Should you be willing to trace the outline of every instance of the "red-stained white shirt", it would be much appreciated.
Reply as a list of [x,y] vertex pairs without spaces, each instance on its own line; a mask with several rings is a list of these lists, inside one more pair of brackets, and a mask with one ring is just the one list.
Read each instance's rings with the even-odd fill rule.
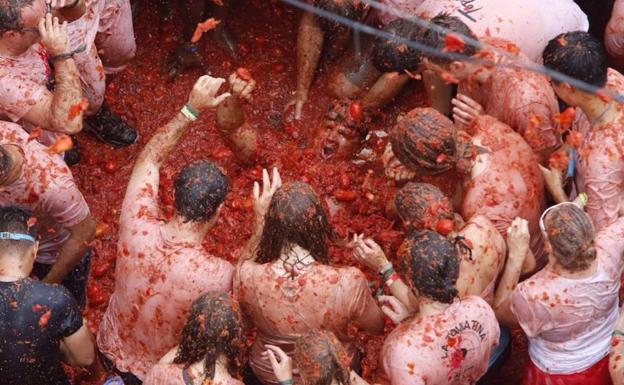
[[478,157],[476,162],[484,164],[476,166],[484,169],[465,184],[461,212],[465,219],[477,214],[483,215],[491,221],[503,237],[506,237],[506,230],[517,216],[528,220],[531,237],[531,249],[539,266],[544,264],[546,260],[542,235],[539,226],[539,219],[546,206],[542,174],[539,169],[537,157],[522,137],[508,126],[487,115],[483,115],[476,118],[468,128],[475,143],[486,148],[489,152]]
[[0,187],[0,205],[18,204],[31,210],[37,221],[39,245],[37,261],[42,263],[51,264],[55,263],[65,242],[72,235],[68,229],[80,223],[90,215],[90,210],[83,196],[76,185],[71,172],[60,156],[48,153],[47,148],[36,141],[28,141],[28,135],[19,125],[6,122],[0,122],[0,144],[10,144],[17,145],[24,152],[24,162],[21,177],[11,185]]
[[340,268],[314,263],[294,279],[284,278],[273,267],[273,263],[259,264],[250,261],[242,264],[236,276],[234,292],[247,319],[253,322],[258,332],[256,340],[250,352],[250,364],[256,376],[265,384],[277,384],[270,362],[260,354],[266,350],[265,344],[277,345],[292,357],[294,350],[294,343],[297,338],[315,329],[329,330],[335,334],[352,357],[355,352],[355,348],[352,338],[348,333],[349,325],[363,314],[368,306],[375,306],[366,278],[356,267]]
[[[561,145],[561,138],[556,132],[553,125],[553,116],[560,111],[555,93],[548,80],[544,75],[529,71],[505,67],[494,67],[488,80],[484,83],[480,84],[470,79],[460,82],[458,86],[458,93],[465,94],[479,103],[483,108],[485,113],[496,118],[509,126],[521,135],[542,161],[546,160],[547,150],[551,150]],[[492,51],[493,56],[499,62],[509,64],[513,62],[526,63],[529,59],[521,52],[514,52],[515,57],[512,59],[496,53]],[[482,38],[482,42],[501,48],[514,43],[498,38]]]
[[[383,0],[384,4],[398,10],[404,14],[429,19],[434,17],[441,13],[448,13],[459,18],[470,27],[476,36],[487,36],[500,37],[514,42],[532,61],[541,62],[542,52],[549,41],[561,33],[580,30],[587,31],[589,26],[588,18],[572,0],[551,0],[547,1],[535,0],[516,1],[512,2],[500,0]],[[385,25],[398,17],[392,14],[381,12],[378,19]]]
[[624,64],[624,0],[615,0],[610,20],[605,31],[605,47],[610,55],[616,62],[620,66]]
[[560,374],[578,373],[594,365],[609,353],[611,346],[611,336],[619,316],[619,302],[620,279],[623,267],[622,258],[624,251],[624,218],[620,218],[596,236],[597,266],[596,272],[590,277],[579,279],[566,278],[544,269],[525,281],[521,282],[513,292],[511,308],[529,339],[529,354],[534,364],[541,370],[547,373]]
[[[584,134],[585,140],[578,153],[577,160],[578,160],[576,181],[577,186],[588,195],[588,202],[585,209],[592,220],[596,231],[603,229],[617,219],[620,203],[620,199],[624,193],[624,118],[616,122],[590,127],[590,123],[581,110],[577,108],[577,119],[574,129]],[[609,69],[607,88],[620,94],[624,93],[624,76],[613,69]],[[613,102],[612,108],[624,109],[624,105]]]
[[401,385],[473,385],[486,372],[492,351],[498,345],[500,330],[495,314],[489,305],[481,297],[470,296],[461,300],[457,300],[441,313],[419,319],[406,320],[390,333],[385,340],[380,357],[380,379],[384,384]]
[[230,292],[234,267],[229,262],[209,255],[201,245],[194,245],[167,238],[163,228],[166,223],[160,215],[155,187],[148,180],[134,189],[129,185],[121,210],[120,229],[115,275],[115,288],[108,307],[101,322],[98,334],[98,344],[100,351],[110,358],[119,370],[132,373],[140,378],[144,378],[148,371],[162,356],[179,343],[181,333],[193,301],[208,291]]
[[[160,363],[153,366],[149,371],[143,382],[143,385],[187,385],[183,377],[183,366],[175,364],[160,364]],[[218,381],[212,380],[209,384],[216,385],[244,385],[242,381],[231,378],[223,381]]]

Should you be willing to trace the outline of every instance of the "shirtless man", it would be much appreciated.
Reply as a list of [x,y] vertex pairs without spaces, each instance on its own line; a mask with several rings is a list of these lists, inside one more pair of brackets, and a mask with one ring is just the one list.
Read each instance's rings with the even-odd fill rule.
[[[118,146],[130,145],[136,140],[136,132],[111,113],[106,106],[100,109],[104,101],[105,73],[117,73],[134,54],[135,45],[128,5],[123,7],[128,0],[100,0],[91,2],[86,6],[84,0],[79,0],[71,4],[61,0],[56,0],[53,4],[47,1],[53,13],[46,13],[46,2],[40,0],[18,1],[20,13],[15,13],[15,5],[0,5],[0,17],[12,21],[0,31],[0,84],[0,116],[20,123],[30,131],[36,126],[52,132],[74,134],[81,130],[83,114],[92,116],[87,122],[87,129],[108,143]],[[48,133],[39,139],[49,145],[55,141],[54,135]],[[53,16],[70,23],[66,26],[55,26]],[[106,54],[103,64],[98,55],[98,49]],[[40,30],[34,29],[43,18]],[[40,34],[43,45],[37,43]],[[83,103],[83,93],[89,104]]]
[[[582,135],[583,142],[577,153],[576,192],[586,192],[588,199],[586,209],[594,224],[596,231],[600,231],[617,219],[621,196],[624,192],[624,150],[622,146],[624,135],[621,128],[624,123],[624,105],[606,97],[577,89],[568,84],[553,81],[553,86],[558,96],[567,104],[577,108],[577,118],[574,130]],[[544,62],[546,66],[571,77],[618,94],[624,94],[624,77],[619,72],[608,68],[606,54],[599,40],[584,32],[570,32],[552,39],[544,51]],[[563,191],[561,171],[553,169],[549,170],[542,169],[550,191],[556,201],[561,202],[568,200],[567,194]]]
[[467,129],[467,132],[459,131],[450,120],[431,108],[417,108],[408,113],[390,132],[390,139],[393,152],[403,167],[412,172],[433,175],[443,174],[454,170],[463,176],[462,186],[457,190],[462,193],[458,198],[459,212],[463,218],[471,218],[477,214],[483,215],[492,222],[501,235],[505,236],[508,227],[513,219],[519,216],[528,219],[533,237],[531,250],[535,259],[529,258],[524,266],[524,272],[529,273],[544,263],[543,243],[538,225],[539,217],[545,206],[543,181],[539,171],[537,159],[533,152],[520,136],[508,126],[487,115],[478,116]]
[[229,292],[232,286],[233,266],[228,262],[207,254],[202,245],[207,232],[215,225],[220,208],[227,194],[228,181],[217,166],[207,161],[199,161],[184,167],[175,180],[175,216],[166,222],[159,213],[158,203],[159,169],[198,114],[216,107],[228,97],[230,93],[216,94],[225,80],[204,75],[196,83],[189,97],[188,104],[167,124],[158,130],[139,155],[129,182],[121,212],[115,289],[100,325],[98,343],[101,352],[116,368],[127,384],[136,384],[146,376],[147,372],[160,358],[177,344],[192,302],[206,291]]
[[[331,45],[325,49],[335,58],[345,47],[351,38],[348,28],[332,20],[320,17],[304,11],[299,27],[297,42],[297,84],[294,97],[287,107],[294,105],[294,119],[301,119],[304,104],[307,102],[309,90],[312,84],[325,44]],[[350,0],[339,2],[332,0],[307,0],[320,9],[357,21],[362,20],[366,14],[366,7],[360,1]]]
[[39,246],[33,274],[46,283],[63,283],[74,296],[79,305],[84,308],[86,301],[86,287],[91,259],[90,244],[95,236],[96,223],[83,196],[77,187],[70,171],[61,158],[35,140],[31,140],[21,126],[7,122],[0,122],[0,190],[0,205],[17,204],[32,210],[38,231]]
[[0,340],[3,346],[0,350],[0,374],[5,385],[35,384],[64,385],[69,383],[61,362],[78,367],[90,366],[96,356],[91,334],[84,323],[80,310],[75,301],[65,288],[31,279],[29,275],[34,263],[38,245],[33,230],[29,225],[30,213],[16,206],[2,206],[0,210],[0,304]]

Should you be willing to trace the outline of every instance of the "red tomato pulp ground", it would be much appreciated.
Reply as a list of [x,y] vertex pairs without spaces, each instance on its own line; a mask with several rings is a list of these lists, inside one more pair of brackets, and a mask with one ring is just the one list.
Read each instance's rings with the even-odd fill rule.
[[[392,258],[403,237],[399,227],[385,215],[386,205],[393,197],[396,187],[385,178],[378,162],[357,166],[347,161],[323,161],[313,143],[314,134],[321,125],[323,116],[332,101],[326,89],[329,66],[322,65],[314,84],[301,123],[280,124],[284,107],[290,99],[295,86],[296,38],[299,12],[273,0],[251,0],[239,2],[227,23],[238,42],[240,59],[233,59],[217,45],[208,31],[202,39],[200,52],[212,75],[226,78],[240,66],[249,69],[257,84],[252,101],[246,107],[247,119],[259,134],[259,161],[255,166],[242,167],[216,132],[214,114],[207,113],[189,129],[161,170],[160,194],[164,215],[172,213],[172,179],[183,166],[195,160],[208,159],[219,164],[227,174],[230,181],[230,190],[217,224],[203,243],[210,253],[233,262],[250,234],[253,223],[251,193],[253,182],[261,180],[262,167],[278,167],[284,181],[298,180],[310,183],[325,202],[334,201],[340,207],[330,219],[341,239],[356,232],[375,238]],[[180,44],[181,20],[176,14],[171,20],[162,20],[154,5],[145,0],[134,23],[138,49],[135,60],[120,74],[108,83],[107,97],[112,109],[137,128],[140,136],[137,144],[127,149],[113,149],[82,133],[79,138],[84,158],[81,164],[73,168],[73,174],[96,219],[109,227],[94,243],[95,254],[89,287],[89,304],[85,315],[92,331],[96,331],[113,288],[119,213],[125,190],[136,156],[158,127],[171,119],[184,104],[195,80],[203,74],[195,69],[170,82],[160,72],[167,55]],[[405,90],[385,113],[373,122],[374,129],[386,131],[401,111],[425,105],[421,85],[413,84]],[[526,342],[521,332],[514,332],[514,353],[496,384],[519,384],[526,355]],[[383,337],[366,339],[361,335],[361,345],[365,352],[364,374],[370,378],[377,366],[377,356]],[[356,264],[347,250],[333,247],[333,259],[336,264]],[[375,138],[368,145],[380,156],[386,143],[385,139]]]

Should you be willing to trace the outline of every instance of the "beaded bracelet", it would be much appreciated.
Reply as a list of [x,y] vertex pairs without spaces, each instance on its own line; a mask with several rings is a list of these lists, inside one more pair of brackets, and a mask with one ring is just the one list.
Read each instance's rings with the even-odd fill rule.
[[382,281],[386,281],[395,271],[391,263],[390,265],[389,263],[388,267],[379,272],[382,277]]
[[623,332],[619,330],[615,330],[612,335],[615,336],[617,336],[624,337],[624,332]]
[[291,385],[293,384],[293,380],[292,378],[287,380],[281,381],[279,381],[279,384],[282,385]]
[[49,60],[52,63],[69,59],[74,57],[75,54],[81,53],[86,51],[86,45],[82,45],[75,50],[74,50],[67,53],[54,56],[50,57]]

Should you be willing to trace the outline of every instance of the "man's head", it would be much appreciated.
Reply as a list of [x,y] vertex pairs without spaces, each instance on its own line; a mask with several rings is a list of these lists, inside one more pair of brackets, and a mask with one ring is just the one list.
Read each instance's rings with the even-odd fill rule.
[[[429,29],[424,33],[423,44],[438,51],[447,51],[447,34],[449,38],[460,39],[463,43],[463,47],[454,47],[453,53],[471,57],[477,54],[482,49],[481,45],[475,45],[465,40],[464,36],[472,39],[478,41],[477,37],[467,25],[457,17],[444,14],[441,14],[430,20],[430,23],[444,29],[444,31],[440,31],[433,29]],[[423,53],[423,64],[425,68],[438,73],[449,72],[458,80],[464,80],[473,74],[480,67],[474,64],[445,57],[439,57]]]
[[19,54],[23,53],[31,46],[39,40],[38,25],[41,18],[45,15],[46,8],[44,0],[0,0],[0,41],[4,41],[6,46],[10,46],[13,50]]
[[295,341],[294,360],[299,370],[303,385],[330,385],[334,382],[341,385],[350,385],[350,357],[344,348],[334,334],[328,331],[314,330],[307,334],[300,337]]
[[430,184],[424,183],[408,183],[398,192],[395,198],[395,204],[398,214],[402,220],[405,227],[410,231],[421,230],[425,229],[436,230],[440,221],[452,221],[454,218],[454,212],[450,201],[438,188]]
[[347,102],[336,102],[330,106],[330,110],[326,115],[324,131],[320,135],[321,157],[324,159],[351,159],[360,148],[366,133],[362,126],[351,117],[350,106]]
[[215,164],[205,160],[201,160],[184,167],[175,179],[175,206],[177,214],[185,221],[199,222],[202,223],[208,222],[214,217],[225,198],[228,191],[228,179]]
[[410,112],[390,130],[390,140],[394,154],[399,161],[412,171],[429,175],[441,174],[454,168],[458,160],[462,159],[469,152],[463,147],[470,146],[460,141],[458,135],[458,131],[454,124],[446,117],[434,109],[430,108],[416,108]]
[[6,145],[0,145],[0,186],[4,186],[12,184],[18,179],[22,172],[23,164],[23,154],[20,148],[14,145],[4,144]]
[[421,56],[419,51],[407,45],[397,38],[401,38],[410,41],[421,41],[425,30],[410,19],[396,19],[384,27],[383,31],[394,36],[394,39],[387,39],[384,37],[377,37],[374,42],[373,53],[373,64],[379,72],[392,72],[417,71],[421,63]]
[[28,269],[32,268],[37,249],[36,237],[29,227],[29,221],[31,217],[31,212],[18,206],[5,206],[0,208],[0,259],[7,257],[19,258],[20,262],[24,262]]
[[274,261],[280,257],[283,248],[297,245],[308,251],[315,260],[324,263],[329,263],[328,243],[332,235],[332,230],[324,210],[314,190],[307,184],[298,182],[284,184],[273,196],[265,219],[265,223],[257,253],[256,262],[265,263]]
[[543,220],[543,226],[548,249],[551,251],[551,255],[557,263],[567,270],[574,272],[583,270],[589,267],[596,258],[596,250],[594,241],[595,235],[594,229],[590,218],[581,208],[572,203],[566,203],[555,206],[544,213]]
[[205,373],[206,379],[213,379],[215,371],[216,363],[220,355],[225,355],[228,359],[230,373],[234,375],[239,356],[243,346],[242,336],[243,324],[238,303],[226,293],[208,292],[195,300],[191,306],[187,321],[182,331],[181,341],[174,363],[187,366],[205,359]]
[[[355,21],[361,21],[364,15],[365,6],[360,0],[315,0],[314,5],[318,8],[333,14],[339,16]],[[334,20],[319,16],[317,19],[322,30],[329,36],[337,33],[341,30],[345,30],[346,27]]]
[[[608,65],[606,52],[601,42],[587,32],[577,31],[560,34],[549,42],[543,52],[544,65],[549,68],[568,76],[582,81],[597,87],[604,87],[607,82]],[[560,98],[569,105],[577,106],[580,99],[586,97],[587,93],[576,89],[565,83],[561,83],[553,79],[553,87]]]
[[459,275],[460,260],[456,246],[442,235],[429,230],[424,230],[413,234],[401,245],[399,252],[400,258],[403,262],[403,268],[408,279],[408,283],[422,295],[437,302],[452,303],[458,292],[455,285]]

